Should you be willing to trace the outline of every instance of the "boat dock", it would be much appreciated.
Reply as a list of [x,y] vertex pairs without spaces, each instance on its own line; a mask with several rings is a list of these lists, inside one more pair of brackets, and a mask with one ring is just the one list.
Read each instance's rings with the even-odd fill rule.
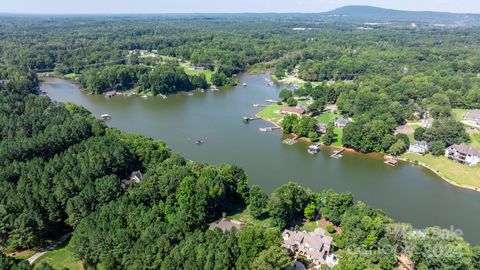
[[313,155],[318,153],[322,150],[321,149],[320,145],[316,144],[315,145],[311,145],[309,146],[307,152],[308,150],[308,153]]
[[392,156],[386,156],[385,159],[384,163],[388,165],[393,167],[397,165],[398,162],[396,158]]
[[251,121],[257,120],[261,118],[257,117],[245,117],[247,116],[243,117],[243,121],[246,123],[249,123]]
[[253,107],[266,107],[269,105],[263,104],[253,104]]
[[272,103],[276,103],[279,101],[271,99],[268,99],[264,101],[267,101],[265,102]]
[[280,129],[280,127],[266,127],[262,128],[259,128],[259,131],[264,132],[272,132],[273,130]]
[[330,156],[333,158],[338,159],[344,156],[341,153],[345,151],[347,149],[343,148],[342,149],[333,151],[333,154]]
[[293,139],[286,139],[281,142],[288,145],[295,145],[293,144],[297,143],[297,141]]

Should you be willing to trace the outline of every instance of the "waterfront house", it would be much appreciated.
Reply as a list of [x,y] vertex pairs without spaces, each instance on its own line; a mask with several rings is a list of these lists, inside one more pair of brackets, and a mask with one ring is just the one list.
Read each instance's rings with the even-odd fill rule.
[[414,153],[423,154],[427,153],[430,149],[430,145],[428,142],[424,141],[414,141],[414,142],[410,144],[408,151]]
[[327,128],[327,124],[321,123],[319,123],[315,125],[315,129],[317,134],[320,135],[322,135],[326,133]]
[[279,111],[281,114],[290,115],[294,115],[301,116],[305,113],[305,109],[304,109],[300,107],[281,107]]
[[[327,260],[336,262],[338,260],[328,260],[329,257],[334,257],[331,251],[331,247],[333,240],[331,236],[326,235],[324,229],[318,228],[313,232],[299,231],[285,230],[282,234],[283,239],[282,243],[282,247],[286,248],[293,254],[304,256],[310,260],[314,263],[318,265],[322,265],[327,264]],[[328,265],[331,267],[333,265]]]
[[125,188],[132,183],[136,183],[136,184],[140,183],[143,179],[143,175],[141,171],[133,171],[128,179],[125,179],[121,180],[121,186],[123,189],[127,189]]
[[465,114],[464,113],[463,119],[468,121],[472,121],[476,123],[478,125],[480,125],[480,110],[478,109],[476,110],[471,110]]
[[445,152],[445,156],[450,159],[469,166],[473,166],[479,164],[480,162],[480,156],[477,150],[465,144],[456,144],[447,148]]
[[347,124],[351,122],[351,120],[347,118],[337,118],[334,123],[335,127],[342,128],[344,128]]
[[212,230],[216,229],[217,228],[219,229],[224,233],[233,229],[239,230],[243,227],[243,223],[240,222],[235,220],[230,220],[226,218],[222,218],[220,221],[212,223],[209,225],[209,229]]
[[426,128],[431,128],[433,124],[433,118],[425,118],[421,120],[421,127]]

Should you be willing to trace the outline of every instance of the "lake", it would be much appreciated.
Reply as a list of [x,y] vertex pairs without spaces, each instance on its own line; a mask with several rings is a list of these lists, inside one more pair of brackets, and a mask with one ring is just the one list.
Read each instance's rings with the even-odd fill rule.
[[[259,131],[260,127],[273,126],[262,120],[257,120],[245,125],[242,120],[242,116],[254,116],[261,108],[252,107],[256,103],[265,103],[265,99],[277,99],[280,87],[266,85],[264,74],[244,74],[238,77],[242,83],[247,83],[247,87],[241,85],[216,92],[195,92],[192,96],[182,93],[163,99],[157,96],[148,98],[117,96],[109,98],[99,95],[88,95],[80,90],[76,84],[66,80],[48,78],[40,86],[53,101],[71,102],[85,107],[97,117],[106,113],[111,115],[108,125],[124,131],[136,133],[164,141],[176,152],[191,160],[210,163],[231,163],[244,168],[249,177],[249,183],[258,185],[269,192],[290,181],[294,181],[315,191],[330,188],[338,192],[349,191],[353,193],[356,199],[383,210],[390,216],[401,222],[408,222],[419,228],[436,225],[448,228],[452,226],[463,231],[465,239],[473,244],[480,244],[480,193],[452,186],[427,169],[407,163],[401,163],[395,167],[386,166],[379,157],[359,154],[346,154],[340,159],[331,159],[329,150],[325,150],[314,156],[307,153],[307,144],[300,143],[290,146],[281,143],[282,135],[280,131],[265,133]],[[201,145],[194,144],[199,138],[205,143]]]

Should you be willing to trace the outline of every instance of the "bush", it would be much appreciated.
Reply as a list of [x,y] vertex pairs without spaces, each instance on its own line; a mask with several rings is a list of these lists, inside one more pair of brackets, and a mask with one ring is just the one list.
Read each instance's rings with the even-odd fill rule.
[[444,155],[445,151],[445,144],[441,141],[434,141],[432,144],[431,149],[431,153],[435,156],[440,156]]
[[336,232],[336,230],[334,226],[330,224],[326,226],[326,228],[327,232],[332,234]]
[[287,102],[287,105],[292,107],[297,106],[298,103],[297,100],[292,97],[288,98],[286,102]]

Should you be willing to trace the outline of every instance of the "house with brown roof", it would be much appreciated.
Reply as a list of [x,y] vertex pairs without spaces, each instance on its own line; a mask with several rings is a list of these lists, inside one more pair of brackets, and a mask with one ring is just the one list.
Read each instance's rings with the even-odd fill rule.
[[476,123],[478,125],[480,125],[480,110],[478,109],[474,110],[471,110],[464,114],[463,119],[468,121],[472,121]]
[[445,156],[450,159],[469,166],[474,166],[480,163],[480,156],[477,150],[465,144],[456,144],[449,147],[445,150]]
[[283,237],[282,247],[286,248],[292,253],[304,256],[318,265],[328,264],[332,268],[338,261],[335,256],[331,253],[331,246],[334,239],[330,236],[325,234],[325,230],[318,228],[313,232],[285,230],[282,235]]
[[226,218],[222,218],[220,221],[211,223],[209,226],[209,230],[213,230],[217,228],[219,229],[224,233],[233,229],[239,230],[243,227],[243,223],[240,222],[235,220],[230,220]]
[[289,115],[293,115],[302,116],[306,112],[304,108],[300,107],[291,107],[283,106],[285,107],[281,107],[279,111],[282,114]]

